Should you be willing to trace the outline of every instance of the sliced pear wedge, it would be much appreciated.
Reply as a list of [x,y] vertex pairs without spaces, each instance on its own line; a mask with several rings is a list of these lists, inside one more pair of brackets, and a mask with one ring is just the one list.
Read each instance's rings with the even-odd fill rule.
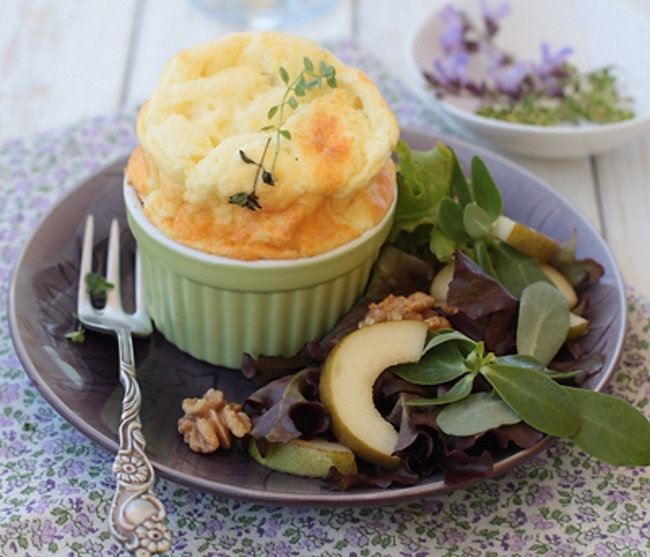
[[589,325],[589,321],[585,318],[574,313],[570,313],[569,318],[569,330],[567,336],[567,340],[575,340],[587,334]]
[[256,462],[268,468],[278,471],[300,476],[314,478],[323,478],[329,473],[331,468],[335,468],[344,475],[357,473],[356,455],[347,447],[337,442],[331,442],[321,438],[314,438],[309,440],[295,439],[287,443],[271,443],[262,457],[255,441],[251,438],[248,447],[248,452]]
[[546,263],[556,250],[558,246],[556,241],[541,233],[509,218],[502,215],[497,218],[494,224],[493,233],[496,237],[518,249],[522,252],[530,256],[535,258],[542,263]]
[[560,291],[566,299],[570,309],[572,309],[578,304],[578,297],[574,288],[562,273],[553,267],[547,264],[543,264],[539,266],[544,273],[554,284]]
[[430,293],[437,304],[447,304],[447,296],[450,282],[453,280],[454,270],[454,263],[448,263],[439,270],[433,280],[430,289]]
[[395,321],[377,324],[359,329],[344,337],[328,356],[322,370],[319,388],[321,400],[331,415],[333,432],[339,441],[350,448],[362,459],[386,468],[396,468],[400,459],[392,454],[397,442],[398,434],[394,427],[381,416],[373,401],[373,385],[382,372],[393,365],[418,361],[422,354],[427,334],[427,325],[419,321]]

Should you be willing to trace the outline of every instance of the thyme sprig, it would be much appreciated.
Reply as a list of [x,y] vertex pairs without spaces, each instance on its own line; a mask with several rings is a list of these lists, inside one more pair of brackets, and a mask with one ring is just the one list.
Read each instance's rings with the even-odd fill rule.
[[270,121],[277,117],[276,123],[263,127],[261,131],[276,131],[275,151],[271,166],[271,175],[274,172],[278,156],[281,139],[291,140],[291,132],[283,127],[284,121],[284,114],[286,107],[295,110],[299,103],[298,98],[306,95],[307,91],[316,88],[322,88],[324,82],[332,89],[337,88],[336,72],[334,67],[321,60],[318,64],[318,71],[310,58],[306,57],[303,60],[303,69],[292,82],[288,71],[283,67],[279,67],[279,76],[287,87],[280,103],[271,107],[268,112],[267,117]]
[[305,96],[309,90],[316,88],[322,88],[324,83],[332,89],[338,87],[335,68],[322,60],[316,66],[310,58],[303,57],[303,68],[297,76],[292,80],[287,70],[281,66],[278,71],[280,78],[285,85],[286,89],[279,104],[270,107],[267,114],[267,120],[275,120],[275,123],[262,127],[260,131],[270,131],[275,132],[275,149],[270,169],[266,169],[263,164],[271,140],[269,136],[259,163],[240,150],[239,153],[242,160],[245,164],[252,164],[257,166],[257,171],[254,178],[253,186],[251,192],[240,192],[229,197],[229,202],[255,211],[261,208],[256,191],[259,180],[268,185],[274,186],[276,182],[275,169],[282,139],[292,140],[291,132],[284,127],[286,109],[294,110],[298,108],[300,98]]
[[254,180],[252,192],[240,192],[229,197],[229,203],[245,207],[254,211],[262,208],[256,193],[256,187],[261,174],[262,182],[272,186],[275,184],[275,180],[270,172],[265,169],[263,164],[271,139],[269,136],[265,145],[260,162],[258,162],[248,157],[242,149],[239,150],[239,154],[242,161],[247,164],[257,165],[257,169]]

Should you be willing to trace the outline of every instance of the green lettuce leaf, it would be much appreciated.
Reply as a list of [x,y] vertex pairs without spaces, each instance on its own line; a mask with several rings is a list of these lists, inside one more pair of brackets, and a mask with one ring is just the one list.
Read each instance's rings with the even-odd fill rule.
[[[413,234],[417,228],[423,225],[435,229],[438,224],[438,209],[443,198],[451,196],[452,180],[454,168],[454,154],[445,144],[439,143],[431,150],[425,152],[413,151],[405,142],[400,141],[395,150],[398,161],[398,197],[394,224],[391,236],[391,242],[401,244],[398,239],[402,233]],[[411,238],[424,239],[417,234]]]

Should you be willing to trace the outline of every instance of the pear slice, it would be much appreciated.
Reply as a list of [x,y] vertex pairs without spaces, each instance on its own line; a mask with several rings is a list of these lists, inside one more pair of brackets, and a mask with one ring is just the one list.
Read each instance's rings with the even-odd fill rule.
[[545,264],[559,246],[556,241],[541,233],[509,218],[502,215],[497,218],[494,224],[493,232],[494,236],[518,249],[522,252]]
[[553,267],[547,264],[543,264],[539,266],[544,273],[555,285],[560,291],[566,299],[570,309],[572,309],[578,304],[578,297],[576,291],[566,277],[559,271]]
[[356,457],[354,453],[347,447],[337,442],[331,442],[321,438],[317,437],[310,440],[295,439],[287,443],[270,443],[265,455],[262,456],[255,441],[251,437],[248,447],[248,452],[257,463],[274,470],[304,477],[317,478],[324,478],[333,466],[344,475],[357,473]]
[[447,304],[447,295],[450,283],[453,279],[454,271],[454,263],[448,263],[438,271],[433,280],[430,289],[430,293],[437,304]]
[[319,388],[321,401],[331,414],[333,432],[339,441],[349,447],[363,460],[387,468],[394,468],[399,465],[400,459],[392,454],[398,440],[398,434],[394,427],[381,416],[373,401],[373,385],[382,372],[393,365],[418,361],[422,354],[428,330],[425,323],[418,321],[391,321],[377,324],[359,329],[344,337],[328,356],[322,370]]
[[575,340],[587,334],[588,330],[589,322],[587,319],[572,312],[571,312],[569,316],[569,330],[567,336],[567,340]]

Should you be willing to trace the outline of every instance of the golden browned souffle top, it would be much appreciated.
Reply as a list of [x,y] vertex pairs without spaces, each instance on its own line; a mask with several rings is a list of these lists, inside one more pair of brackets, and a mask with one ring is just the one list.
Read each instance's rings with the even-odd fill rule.
[[[137,128],[140,145],[132,154],[127,169],[128,178],[138,191],[149,219],[171,238],[201,251],[244,260],[301,258],[320,254],[350,241],[377,225],[388,212],[396,194],[394,165],[389,155],[400,134],[396,119],[375,85],[360,70],[348,67],[320,45],[307,39],[274,32],[235,33],[181,52],[167,63],[160,82],[140,111]],[[279,123],[277,115],[269,120],[270,107],[280,104],[289,86],[278,70],[285,68],[290,82],[302,72],[307,57],[318,68],[321,61],[336,68],[336,88],[323,83],[297,98],[297,107],[286,106],[280,128],[287,130],[291,138],[278,137],[276,131],[262,128]],[[274,186],[257,181],[255,190],[261,209],[254,211],[230,202],[233,195],[252,190],[258,168],[241,156],[270,167],[277,148],[277,157],[273,172]]]

